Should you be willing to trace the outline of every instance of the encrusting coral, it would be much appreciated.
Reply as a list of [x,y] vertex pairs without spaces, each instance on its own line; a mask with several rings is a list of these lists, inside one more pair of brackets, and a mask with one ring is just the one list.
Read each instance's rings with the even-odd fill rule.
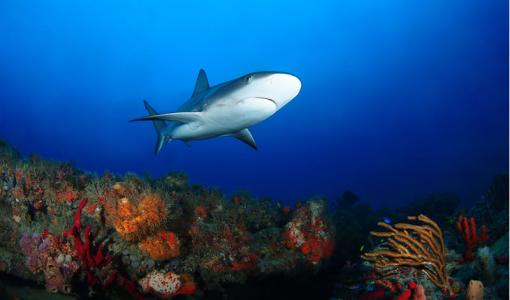
[[166,221],[166,209],[164,201],[158,194],[150,194],[143,197],[136,207],[128,198],[124,197],[117,201],[115,209],[110,213],[113,220],[114,227],[121,237],[128,241],[138,241],[151,234],[161,226]]
[[419,222],[420,224],[397,223],[393,226],[380,221],[378,225],[388,230],[384,232],[378,232],[372,231],[370,234],[374,236],[386,239],[386,242],[372,252],[365,253],[360,257],[374,264],[375,269],[385,278],[393,277],[398,271],[398,267],[411,267],[420,270],[438,287],[446,292],[451,293],[451,288],[449,282],[445,259],[446,254],[446,250],[441,229],[435,222],[424,215],[408,216],[408,220]]
[[159,231],[154,235],[146,238],[138,243],[139,248],[144,253],[150,257],[155,260],[165,260],[173,258],[179,256],[179,241],[175,233],[168,231]]
[[71,293],[71,286],[70,282],[74,274],[79,268],[78,262],[72,258],[74,251],[70,243],[59,238],[47,232],[40,235],[36,234],[27,234],[23,235],[19,242],[22,253],[26,256],[25,260],[25,264],[29,270],[33,273],[43,272],[44,276],[45,286],[48,291],[54,293],[58,292],[67,293]]
[[296,249],[306,256],[312,264],[317,264],[323,259],[332,255],[334,248],[334,240],[330,226],[327,221],[323,217],[323,203],[317,202],[309,202],[306,206],[299,208],[295,213],[291,221],[287,223],[283,232],[283,240],[286,246],[291,249]]

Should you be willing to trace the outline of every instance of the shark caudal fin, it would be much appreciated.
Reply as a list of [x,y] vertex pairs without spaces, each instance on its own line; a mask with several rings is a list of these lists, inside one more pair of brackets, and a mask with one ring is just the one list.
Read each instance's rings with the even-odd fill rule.
[[[153,124],[156,131],[157,136],[157,140],[155,148],[155,154],[157,154],[161,151],[162,147],[170,140],[164,135],[164,130],[168,125],[165,121],[159,120],[153,120]],[[144,99],[144,104],[145,108],[150,115],[156,115],[158,114],[152,106],[145,100]]]

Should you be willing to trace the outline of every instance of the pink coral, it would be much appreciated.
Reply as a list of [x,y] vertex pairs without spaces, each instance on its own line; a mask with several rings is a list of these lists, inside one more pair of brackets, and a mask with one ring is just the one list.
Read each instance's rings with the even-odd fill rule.
[[44,272],[45,284],[47,290],[54,293],[58,292],[67,293],[71,293],[70,281],[74,274],[78,270],[78,265],[71,257],[72,251],[67,243],[62,243],[60,239],[46,232],[45,237],[37,234],[26,234],[22,236],[19,243],[22,253],[26,256],[25,264],[31,273]]

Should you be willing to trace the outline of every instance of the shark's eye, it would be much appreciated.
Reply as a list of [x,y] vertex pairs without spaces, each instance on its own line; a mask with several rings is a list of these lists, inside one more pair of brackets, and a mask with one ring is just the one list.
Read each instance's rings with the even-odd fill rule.
[[249,75],[245,77],[245,81],[249,83],[250,82],[252,81],[253,77],[252,75]]

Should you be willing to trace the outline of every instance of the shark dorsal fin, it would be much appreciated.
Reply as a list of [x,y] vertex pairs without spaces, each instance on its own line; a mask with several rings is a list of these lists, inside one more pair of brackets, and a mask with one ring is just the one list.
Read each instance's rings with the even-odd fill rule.
[[209,89],[209,85],[206,73],[205,72],[203,69],[200,69],[199,74],[198,74],[194,90],[192,96],[193,97],[206,90]]

